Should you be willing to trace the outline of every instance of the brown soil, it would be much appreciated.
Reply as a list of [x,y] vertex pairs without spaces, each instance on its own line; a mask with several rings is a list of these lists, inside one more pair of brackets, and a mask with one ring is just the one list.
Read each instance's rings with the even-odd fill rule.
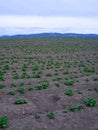
[[[93,78],[96,77],[98,78],[98,40],[96,39],[49,39],[48,38],[44,39],[0,39],[0,58],[2,57],[6,59],[0,61],[0,69],[9,64],[11,70],[7,70],[4,76],[6,78],[5,81],[0,81],[0,84],[6,84],[6,88],[0,89],[0,116],[8,116],[9,119],[7,128],[4,129],[9,130],[98,130],[98,93],[93,89],[98,86],[98,81],[94,81]],[[32,68],[35,64],[39,65],[41,72],[42,70],[41,78],[25,78],[13,79],[13,70],[16,70],[19,75],[21,75],[22,71],[21,69],[23,64],[28,64],[27,72],[32,76]],[[37,85],[39,81],[45,79],[49,81],[50,85],[47,89],[38,90],[34,89],[30,91],[27,89],[32,86],[33,88]],[[84,104],[84,101],[89,98],[94,98],[97,103],[94,107],[89,107]],[[70,105],[76,105],[78,104],[83,104],[84,108],[76,112],[72,112],[70,109]],[[90,68],[94,67],[95,71],[93,72],[83,72],[83,67],[79,67],[80,61],[82,60],[86,67]],[[47,62],[50,60],[61,63],[59,68],[56,68],[53,63],[51,69],[47,69]],[[26,100],[28,104],[23,104],[17,105],[13,102],[18,98],[22,98]],[[70,79],[75,81],[75,84],[71,85],[65,85],[64,82],[67,81],[66,78]],[[70,96],[64,94],[67,89],[71,89],[74,91],[74,95]],[[47,114],[52,111],[55,115],[55,119],[48,119]],[[17,92],[17,89],[21,87],[25,88],[25,92],[24,94]],[[25,57],[35,57],[35,56],[40,58],[36,59],[36,58],[32,59],[29,64]],[[72,63],[70,68],[69,66],[64,67],[64,62],[68,62]],[[15,95],[10,95],[6,94],[10,91],[16,91]],[[33,116],[37,113],[40,114],[40,119],[37,119]],[[44,65],[36,62],[39,60],[45,61],[45,65]],[[63,75],[63,72],[65,70],[67,70],[71,73]],[[15,83],[17,87],[12,88],[10,84]],[[48,77],[47,78],[46,74],[51,72],[52,76]],[[60,87],[56,87],[55,82],[58,82],[60,85]],[[61,77],[61,80],[55,81],[56,77]],[[24,81],[25,85],[23,87],[19,84]],[[38,49],[37,55],[34,51]],[[89,81],[84,80],[88,77]],[[64,113],[65,108],[67,111],[67,113]],[[57,71],[58,75],[54,75]],[[21,59],[14,58],[14,56],[19,58]],[[79,94],[79,92],[80,91],[83,93]],[[15,59],[18,62],[14,62]],[[73,63],[77,61],[77,64]],[[42,69],[42,65],[45,67]],[[12,57],[13,59],[13,64],[12,61]],[[32,51],[31,53],[28,51]]]

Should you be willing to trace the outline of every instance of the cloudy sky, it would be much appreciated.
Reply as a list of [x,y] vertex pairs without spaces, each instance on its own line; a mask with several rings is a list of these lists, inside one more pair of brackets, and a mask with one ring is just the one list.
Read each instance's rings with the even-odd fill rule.
[[0,35],[5,35],[24,34],[38,33],[47,32],[51,32],[70,33],[68,32],[75,33],[94,33],[98,34],[98,0],[1,0],[0,3]]

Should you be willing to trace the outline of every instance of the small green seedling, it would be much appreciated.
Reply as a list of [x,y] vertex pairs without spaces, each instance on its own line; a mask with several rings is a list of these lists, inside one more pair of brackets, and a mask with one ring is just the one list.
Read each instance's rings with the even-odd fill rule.
[[40,119],[40,116],[37,112],[34,117],[36,118],[34,119]]
[[0,117],[0,128],[7,128],[8,124],[8,117],[6,116],[2,116],[4,117]]
[[73,90],[69,89],[67,90],[66,90],[65,94],[71,96],[73,95]]
[[54,119],[55,118],[55,114],[53,112],[49,112],[47,115],[48,118],[50,119]]
[[0,89],[2,89],[6,87],[6,85],[2,84],[0,84]]
[[71,111],[74,112],[78,111],[79,110],[84,108],[85,107],[81,104],[77,105],[72,105],[70,108]]
[[67,113],[68,112],[65,108],[63,112],[63,113]]
[[24,99],[16,99],[14,103],[15,104],[27,104],[27,101]]
[[96,105],[96,100],[93,98],[89,98],[83,102],[88,106],[92,106],[91,107]]
[[15,91],[10,91],[6,94],[11,95],[15,95]]
[[23,94],[25,93],[25,89],[22,87],[18,89],[17,88],[17,92],[19,92]]
[[56,87],[60,87],[60,86],[59,82],[56,82],[55,85]]
[[64,84],[70,86],[70,85],[74,85],[75,82],[73,80],[69,80],[69,81],[64,82]]
[[95,87],[94,89],[96,92],[97,94],[98,92],[98,87]]

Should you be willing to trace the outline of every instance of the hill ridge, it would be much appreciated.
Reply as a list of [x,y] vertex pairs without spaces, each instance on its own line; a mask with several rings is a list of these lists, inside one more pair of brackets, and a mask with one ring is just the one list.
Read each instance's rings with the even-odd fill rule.
[[33,34],[22,34],[10,35],[12,36],[6,35],[0,36],[0,38],[41,38],[50,37],[63,38],[69,37],[76,38],[98,38],[98,34],[86,34],[72,33],[37,33]]

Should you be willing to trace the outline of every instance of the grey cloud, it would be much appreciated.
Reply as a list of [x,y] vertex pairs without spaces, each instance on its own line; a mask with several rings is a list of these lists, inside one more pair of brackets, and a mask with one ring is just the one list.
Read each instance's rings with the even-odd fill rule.
[[0,14],[4,14],[21,15],[31,15],[48,16],[75,16],[82,17],[80,16],[91,17],[98,17],[98,9],[97,4],[98,6],[98,0],[7,0],[9,1],[5,0],[1,0],[3,1],[0,1]]

